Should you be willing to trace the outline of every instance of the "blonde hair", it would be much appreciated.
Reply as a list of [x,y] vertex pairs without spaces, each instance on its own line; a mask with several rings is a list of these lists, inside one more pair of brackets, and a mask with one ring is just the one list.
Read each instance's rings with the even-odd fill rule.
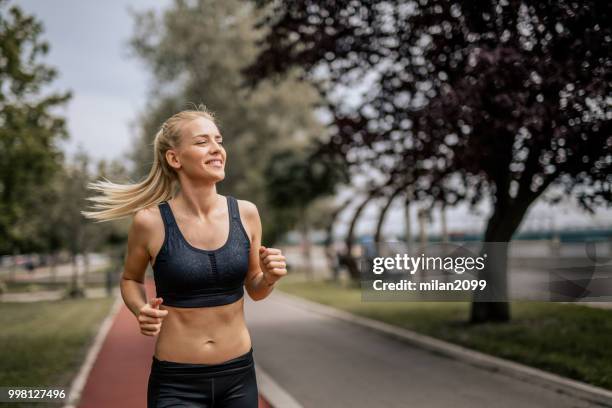
[[195,110],[185,110],[175,114],[164,122],[155,136],[153,144],[154,152],[153,164],[148,175],[143,181],[132,184],[120,184],[114,183],[105,178],[88,184],[89,189],[100,192],[101,194],[87,198],[94,203],[94,211],[80,211],[87,218],[93,219],[99,222],[108,221],[129,216],[144,208],[171,198],[178,183],[177,174],[166,160],[165,155],[168,150],[179,147],[181,140],[181,126],[183,122],[203,117],[215,122],[214,114],[203,105],[198,105]]

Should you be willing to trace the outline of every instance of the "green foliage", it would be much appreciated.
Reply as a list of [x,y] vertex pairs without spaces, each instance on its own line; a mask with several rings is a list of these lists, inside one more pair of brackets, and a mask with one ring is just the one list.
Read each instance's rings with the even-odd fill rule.
[[[552,203],[571,193],[586,210],[612,205],[610,172],[612,164],[612,123],[609,104],[612,45],[612,3],[592,0],[583,2],[561,1],[486,2],[434,0],[415,2],[408,9],[401,2],[357,1],[345,2],[310,2],[308,7],[293,1],[255,1],[258,6],[269,5],[271,11],[260,22],[269,28],[255,63],[246,69],[250,84],[280,75],[298,65],[315,81],[324,72],[325,81],[317,81],[329,104],[335,130],[326,147],[331,151],[338,151],[363,175],[389,174],[397,183],[411,184],[418,199],[456,204],[463,201],[475,206],[488,197],[494,205],[485,236],[486,241],[509,241],[532,202],[547,195]],[[342,97],[347,89],[364,87],[368,89],[355,99]],[[555,185],[558,193],[543,195],[548,186]],[[371,177],[372,190],[380,187],[376,177]]]
[[254,202],[258,206],[264,229],[264,241],[270,245],[290,223],[284,221],[289,214],[275,210],[268,205],[263,174],[272,154],[280,149],[298,149],[323,131],[321,126],[314,118],[314,108],[319,96],[311,86],[297,79],[298,70],[291,73],[286,80],[276,83],[266,82],[254,89],[244,89],[242,70],[255,57],[257,50],[256,41],[262,34],[254,26],[257,16],[251,5],[239,0],[216,1],[201,0],[196,2],[177,2],[160,17],[151,12],[135,14],[135,30],[131,42],[131,51],[151,68],[156,84],[151,93],[151,101],[140,117],[140,136],[131,156],[135,165],[134,178],[140,178],[148,172],[152,163],[153,137],[163,121],[176,112],[203,103],[216,114],[228,155],[225,180],[218,186],[221,192]]
[[265,190],[269,204],[275,215],[275,228],[273,232],[276,238],[285,232],[299,226],[303,232],[313,226],[320,228],[326,226],[324,222],[330,220],[327,213],[331,210],[329,203],[324,203],[323,198],[334,194],[337,185],[348,181],[348,175],[342,162],[324,159],[306,151],[287,148],[273,154],[264,170],[265,180]]
[[[493,1],[489,2],[430,0],[405,4],[385,1],[315,2],[259,1],[255,4],[271,6],[261,23],[269,28],[255,63],[246,69],[249,84],[280,75],[298,65],[326,96],[335,129],[327,144],[327,151],[340,152],[354,169],[369,180],[368,194],[390,194],[394,189],[381,189],[384,185],[411,186],[412,193],[420,202],[468,203],[473,207],[489,198],[492,208],[484,234],[484,242],[510,242],[534,201],[549,195],[551,203],[572,194],[586,210],[612,205],[612,117],[610,109],[612,54],[612,3],[601,1]],[[475,301],[473,321],[508,320],[507,303]],[[484,268],[478,279],[506,280],[504,267],[496,273]],[[348,90],[362,90],[357,98],[344,97]],[[558,188],[556,193],[544,195],[550,185]],[[389,175],[383,182],[380,174]]]
[[59,140],[67,138],[64,119],[52,113],[52,109],[63,104],[71,97],[70,91],[62,94],[41,95],[41,88],[56,78],[56,71],[37,60],[48,52],[49,46],[39,38],[42,31],[42,25],[33,16],[25,15],[17,5],[9,6],[6,1],[0,1],[0,82],[0,178],[0,253],[9,253],[40,248],[40,242],[35,242],[37,227],[46,214],[33,211],[46,196],[46,190],[54,175],[60,169],[63,156],[57,145]]
[[[61,243],[61,247],[73,254],[77,254],[94,250],[100,250],[124,244],[127,234],[126,223],[123,219],[105,223],[95,223],[87,219],[81,214],[81,210],[87,206],[86,198],[91,194],[87,187],[94,177],[89,170],[91,158],[81,149],[75,156],[71,163],[66,164],[56,179],[56,187],[55,192],[58,199],[49,206],[52,212],[47,219],[46,224]],[[107,177],[111,175],[117,179],[126,179],[125,170],[119,162],[107,163],[103,161],[98,164],[98,173],[96,177]]]
[[338,184],[346,181],[346,176],[341,165],[328,161],[318,160],[303,152],[288,149],[275,153],[271,158],[265,171],[266,185],[266,190],[271,204],[276,207],[287,207],[302,208],[306,206],[317,198],[326,195],[333,194]]

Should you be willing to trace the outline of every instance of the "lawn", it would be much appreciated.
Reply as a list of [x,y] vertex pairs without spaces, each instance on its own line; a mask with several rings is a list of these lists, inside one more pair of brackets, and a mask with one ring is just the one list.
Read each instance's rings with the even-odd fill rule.
[[[71,381],[78,370],[93,340],[99,326],[110,310],[114,298],[82,299],[25,303],[0,303],[0,381],[1,387],[18,386],[63,387],[68,395]],[[35,403],[37,407],[61,406],[57,404],[46,403]],[[15,406],[32,406],[32,403]]]
[[470,309],[468,302],[362,302],[360,289],[322,281],[307,282],[302,279],[288,278],[279,281],[279,290],[356,314],[399,326],[480,351],[612,390],[612,311],[570,304],[539,302],[511,302],[512,321],[508,323],[492,323],[473,325],[467,323]]

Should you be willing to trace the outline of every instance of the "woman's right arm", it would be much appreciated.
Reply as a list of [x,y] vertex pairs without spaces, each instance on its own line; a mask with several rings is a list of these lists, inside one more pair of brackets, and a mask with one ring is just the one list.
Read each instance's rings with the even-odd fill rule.
[[126,305],[135,316],[138,316],[140,309],[147,303],[146,298],[146,293],[144,287],[144,278],[149,259],[149,255],[147,247],[147,238],[150,234],[145,212],[141,210],[134,215],[133,220],[128,233],[127,252],[120,285],[122,297]]
[[127,254],[120,284],[122,297],[127,307],[137,318],[143,334],[153,336],[159,332],[162,319],[169,311],[158,309],[162,299],[155,298],[147,302],[144,284],[144,278],[150,257],[147,245],[147,238],[151,233],[152,225],[148,217],[152,215],[144,210],[140,210],[134,216],[128,233]]

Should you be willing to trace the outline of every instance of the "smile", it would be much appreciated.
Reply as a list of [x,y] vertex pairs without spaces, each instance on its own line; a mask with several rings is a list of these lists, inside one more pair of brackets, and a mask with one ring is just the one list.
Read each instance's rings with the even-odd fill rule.
[[222,160],[218,159],[213,159],[205,162],[205,164],[212,165],[210,166],[217,167],[222,167]]

